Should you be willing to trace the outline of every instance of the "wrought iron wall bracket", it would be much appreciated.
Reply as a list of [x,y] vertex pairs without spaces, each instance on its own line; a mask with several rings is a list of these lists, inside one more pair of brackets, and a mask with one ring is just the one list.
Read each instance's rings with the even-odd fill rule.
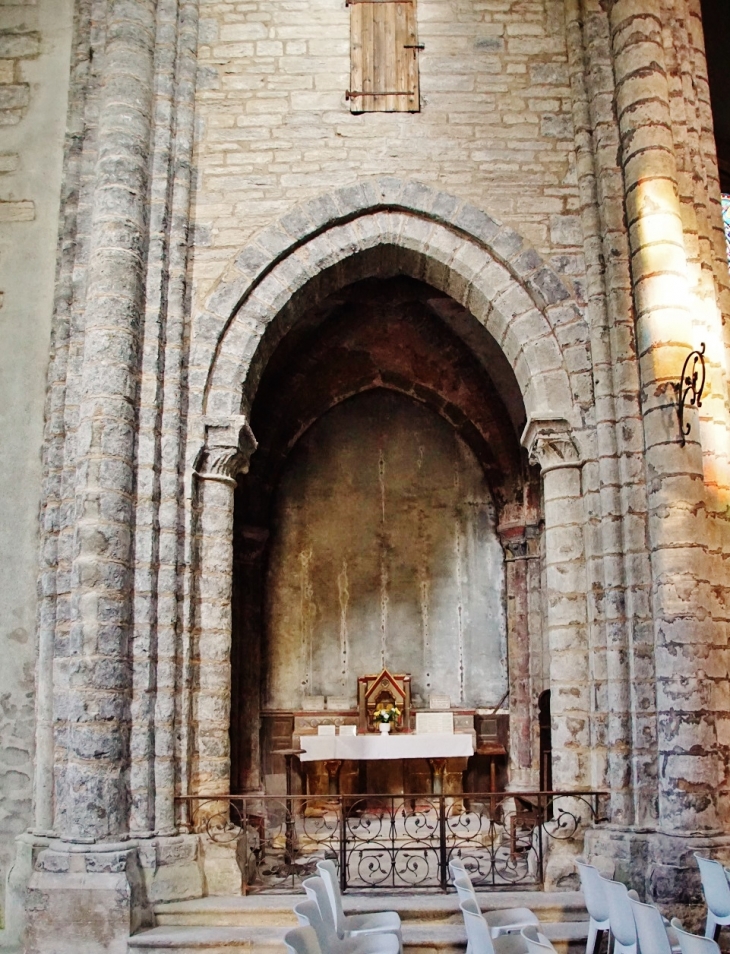
[[691,432],[691,425],[683,420],[688,397],[690,398],[688,406],[700,408],[702,404],[702,396],[706,379],[705,356],[705,345],[703,341],[699,350],[692,351],[685,360],[679,382],[673,384],[677,398],[677,410],[679,425],[681,447],[686,445],[686,436]]

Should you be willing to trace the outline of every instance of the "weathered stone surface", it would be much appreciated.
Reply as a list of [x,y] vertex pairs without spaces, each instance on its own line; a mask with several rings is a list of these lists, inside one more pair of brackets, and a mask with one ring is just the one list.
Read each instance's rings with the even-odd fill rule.
[[[349,615],[358,589],[367,594],[357,620],[389,657],[391,617],[404,630],[394,657],[427,686],[426,667],[405,650],[427,639],[461,701],[492,703],[510,686],[510,784],[536,786],[541,771],[533,723],[539,694],[551,689],[554,785],[606,789],[611,827],[594,829],[586,846],[655,900],[695,901],[691,847],[724,854],[730,784],[725,651],[730,473],[723,350],[729,299],[699,11],[691,0],[568,0],[564,3],[418,1],[422,112],[352,116],[346,102],[350,10],[323,0],[226,4],[213,0],[127,0],[75,5],[77,33],[69,58],[72,2],[0,2],[0,121],[10,138],[0,162],[4,300],[0,379],[11,381],[0,522],[7,673],[0,678],[2,801],[0,864],[11,856],[10,836],[31,825],[30,760],[35,759],[35,836],[22,836],[8,896],[20,941],[24,912],[36,915],[28,949],[43,949],[56,934],[77,949],[120,949],[152,900],[238,890],[250,858],[176,831],[184,815],[176,794],[223,794],[235,782],[257,792],[261,785],[261,671],[273,659],[268,701],[289,712],[305,689],[341,689],[368,661],[356,655]],[[469,448],[485,479],[454,465],[449,496],[424,504],[413,487],[398,509],[397,546],[381,526],[377,552],[404,556],[366,569],[364,552],[307,577],[324,544],[360,545],[378,519],[349,511],[358,495],[334,483],[317,437],[326,414],[345,415],[374,387],[400,393],[440,416],[438,428]],[[385,412],[345,433],[350,485],[372,472],[372,443],[402,452],[399,488],[421,459]],[[46,418],[37,641],[31,590],[41,421],[39,380],[45,356],[59,193],[61,222]],[[708,387],[685,447],[678,443],[673,385],[685,354],[702,340],[708,344]],[[292,448],[332,492],[303,494],[298,518],[269,508]],[[501,651],[455,678],[454,606],[462,612],[462,633],[499,628]],[[392,326],[373,313],[368,336],[329,335],[334,325],[353,330],[355,306],[376,288],[391,295]],[[426,538],[441,566],[457,567],[438,597],[410,558]],[[336,648],[338,667],[291,664],[303,644]],[[548,879],[571,884],[573,847],[551,852]],[[458,531],[444,544],[460,508],[479,557],[463,562]],[[71,90],[63,192],[60,188],[60,117],[67,85]],[[389,483],[379,471],[366,506],[387,511]],[[419,345],[435,321],[455,336],[428,350]],[[421,287],[417,302],[397,298],[392,279]],[[262,563],[270,540],[274,556],[267,595]],[[87,933],[66,932],[71,910]],[[89,850],[47,837],[52,828]],[[271,646],[262,641],[267,597]]]

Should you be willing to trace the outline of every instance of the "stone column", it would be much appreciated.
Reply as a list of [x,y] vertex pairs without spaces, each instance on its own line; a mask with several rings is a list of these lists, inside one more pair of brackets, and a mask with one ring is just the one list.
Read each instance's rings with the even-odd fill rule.
[[126,951],[128,935],[152,919],[142,886],[137,842],[128,838],[129,821],[130,715],[132,671],[130,647],[133,621],[134,499],[140,341],[143,323],[148,232],[147,222],[157,0],[108,0],[103,23],[95,24],[106,39],[98,72],[98,125],[95,130],[96,162],[93,179],[93,205],[86,261],[76,263],[84,279],[83,343],[73,466],[75,470],[73,559],[70,582],[71,628],[68,640],[56,638],[54,662],[55,794],[54,830],[61,837],[50,841],[36,860],[25,898],[27,931],[24,949],[32,954],[53,950],[59,954],[91,954],[100,950],[120,954]]
[[[585,514],[581,483],[582,460],[573,438],[571,426],[563,418],[529,418],[522,439],[532,462],[540,465],[543,483],[546,585],[546,624],[550,655],[553,789],[558,790],[590,789],[592,785],[590,749],[591,675],[590,671],[584,535]],[[550,844],[550,857],[546,872],[546,886],[556,886],[575,873],[573,858],[580,848],[580,840],[557,842]],[[586,806],[576,800],[560,806],[583,818],[584,823],[590,823]]]
[[537,762],[533,755],[534,726],[537,715],[536,700],[532,687],[531,668],[531,637],[529,623],[529,561],[539,559],[537,554],[530,552],[529,543],[536,538],[528,539],[527,528],[523,526],[499,527],[506,563],[507,627],[508,651],[510,731],[509,739],[510,788],[514,790],[529,790],[537,787],[536,771]]
[[[228,421],[209,421],[206,427],[206,443],[196,470],[198,482],[197,611],[193,655],[193,699],[194,747],[191,781],[191,795],[228,794],[230,783],[231,649],[234,492],[238,475],[247,472],[250,456],[258,445],[244,417],[238,417]],[[211,803],[209,811],[216,812],[222,808]]]
[[65,778],[57,784],[56,828],[71,840],[93,841],[126,833],[128,826],[128,792],[131,665],[133,522],[136,412],[140,338],[144,306],[147,233],[147,200],[153,90],[156,0],[111,0],[107,16],[99,114],[98,149],[84,319],[83,367],[77,436],[75,553],[72,572],[72,625],[68,657],[55,662],[66,688],[65,712],[61,716],[67,727]]
[[581,486],[581,459],[567,422],[561,419],[530,418],[521,441],[528,449],[532,461],[540,465],[543,481],[545,530],[546,600],[546,621],[550,653],[551,712],[553,727],[553,785],[556,790],[590,787],[592,782],[590,760],[590,678],[584,537],[585,517]]
[[[693,327],[682,216],[677,184],[677,172],[663,40],[667,11],[661,0],[617,0],[608,3],[616,80],[616,102],[621,138],[626,210],[632,254],[633,291],[641,375],[646,464],[649,481],[649,527],[657,689],[659,826],[662,832],[674,834],[714,831],[718,826],[715,795],[719,766],[711,684],[718,646],[708,608],[713,604],[708,580],[707,527],[704,521],[705,497],[699,423],[692,413],[692,433],[685,448],[679,446],[673,382],[678,379],[686,354],[701,343]],[[682,860],[678,860],[676,874],[681,877]]]
[[[230,784],[231,670],[234,494],[237,475],[247,472],[250,457],[257,444],[244,417],[206,422],[206,443],[198,459],[195,474],[197,485],[195,505],[197,516],[194,577],[195,597],[195,622],[191,649],[192,719],[191,733],[193,745],[189,795],[208,796],[231,794]],[[214,895],[240,894],[242,888],[242,876],[236,853],[236,840],[221,844],[203,836],[201,843],[207,893]],[[193,803],[190,820],[195,831],[225,827],[229,818],[229,802],[212,797],[206,801]]]

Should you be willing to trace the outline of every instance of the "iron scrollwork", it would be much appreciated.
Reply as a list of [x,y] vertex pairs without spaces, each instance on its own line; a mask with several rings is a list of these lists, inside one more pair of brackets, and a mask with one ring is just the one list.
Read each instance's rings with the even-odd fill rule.
[[316,862],[328,857],[337,864],[343,889],[392,888],[449,890],[448,862],[456,856],[463,859],[475,884],[482,889],[538,888],[542,885],[546,858],[553,842],[580,839],[584,825],[601,822],[601,794],[593,792],[515,792],[460,795],[368,795],[214,796],[177,799],[183,826],[231,850],[240,868],[244,893],[299,891],[302,880],[316,873]]
[[692,351],[685,360],[680,378],[678,383],[673,384],[677,398],[677,411],[679,423],[680,439],[681,446],[685,446],[687,437],[691,430],[691,424],[683,420],[688,397],[690,398],[688,406],[700,408],[702,404],[702,396],[706,381],[705,356],[705,343],[702,342],[699,350]]

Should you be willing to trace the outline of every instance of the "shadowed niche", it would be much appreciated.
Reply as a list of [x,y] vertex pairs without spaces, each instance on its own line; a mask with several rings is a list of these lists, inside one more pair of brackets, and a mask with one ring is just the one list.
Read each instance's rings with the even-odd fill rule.
[[[408,562],[407,529],[401,529],[398,544],[384,538],[385,531],[363,515],[378,487],[352,493],[352,527],[340,525],[348,520],[337,477],[316,458],[309,467],[306,456],[329,454],[333,462],[358,453],[377,462],[378,441],[395,460],[416,430],[423,429],[443,457],[438,485],[402,490],[398,511],[413,514],[413,527],[430,520],[431,549],[450,565],[432,585],[463,587],[459,574],[489,577],[491,564],[497,567],[491,583],[494,604],[464,601],[469,614],[504,619],[504,582],[497,526],[501,520],[519,520],[528,500],[534,506],[538,485],[517,439],[526,419],[520,391],[511,369],[495,341],[465,309],[433,288],[408,277],[364,280],[348,286],[308,312],[280,343],[266,366],[251,409],[251,426],[260,444],[236,490],[234,545],[232,784],[234,791],[260,790],[264,777],[278,774],[269,751],[285,741],[258,735],[262,704],[301,706],[301,692],[317,694],[320,681],[330,693],[338,686],[336,677],[328,682],[324,639],[338,646],[337,667],[350,651],[349,664],[366,666],[368,651],[379,668],[377,627],[369,610],[391,600],[389,626],[394,626],[397,582],[389,578],[386,597],[381,577]],[[311,528],[313,521],[327,554],[331,611],[313,604],[310,630],[302,634],[302,619],[288,616],[287,606],[300,600],[302,566],[294,567],[291,555]],[[482,555],[466,570],[452,569],[453,530],[432,520],[439,507],[464,514],[464,524],[490,541],[489,561]],[[345,548],[349,532],[361,536],[365,552],[391,553],[392,565],[373,555],[372,567],[360,569],[363,581],[370,574],[372,584],[343,581],[343,556],[334,553],[331,537],[339,535]],[[335,632],[343,588],[363,630],[373,629],[370,649],[345,645]],[[415,590],[430,583],[415,566],[403,571],[403,586]],[[313,664],[293,661],[285,677],[287,654],[302,653],[303,640],[312,646]],[[290,648],[268,646],[273,631],[280,640],[288,627],[298,630],[289,636]],[[458,596],[441,592],[431,597],[442,613]],[[495,644],[493,665],[506,672],[505,650]],[[442,664],[449,658],[447,643],[433,650]],[[278,687],[271,684],[271,666],[279,666]],[[328,495],[335,524],[328,527]],[[356,462],[347,479],[358,482]],[[448,486],[461,480],[465,485],[455,491]],[[360,446],[352,428],[361,428]],[[289,552],[281,539],[288,534]],[[319,466],[317,482],[310,474]]]

